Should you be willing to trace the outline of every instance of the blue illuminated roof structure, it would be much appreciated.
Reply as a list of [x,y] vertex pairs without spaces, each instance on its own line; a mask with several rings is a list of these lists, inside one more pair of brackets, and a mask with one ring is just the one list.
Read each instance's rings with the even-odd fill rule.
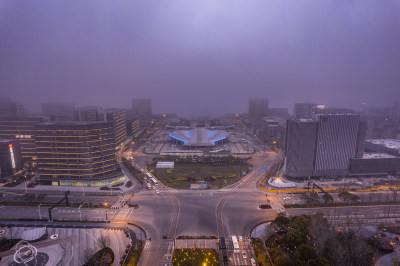
[[176,130],[169,133],[169,136],[174,139],[183,142],[183,145],[188,146],[203,147],[212,146],[216,146],[217,142],[228,138],[229,133],[223,130],[212,130],[202,127],[197,127],[189,130]]

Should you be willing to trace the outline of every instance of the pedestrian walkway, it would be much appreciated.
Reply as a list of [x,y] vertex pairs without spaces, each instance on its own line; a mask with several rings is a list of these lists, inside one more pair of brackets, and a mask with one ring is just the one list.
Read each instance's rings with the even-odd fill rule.
[[177,249],[181,249],[194,248],[194,247],[204,249],[218,249],[217,242],[217,240],[215,239],[176,239],[175,241],[175,245]]

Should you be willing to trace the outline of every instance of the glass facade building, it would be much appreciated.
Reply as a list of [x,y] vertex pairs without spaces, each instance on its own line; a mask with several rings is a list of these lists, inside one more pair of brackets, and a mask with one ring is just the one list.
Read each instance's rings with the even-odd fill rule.
[[104,179],[121,173],[117,166],[115,158],[115,149],[114,130],[112,122],[59,122],[55,123],[43,123],[35,125],[35,131],[36,135],[35,139],[38,169],[42,181],[53,184],[67,180],[74,181]]

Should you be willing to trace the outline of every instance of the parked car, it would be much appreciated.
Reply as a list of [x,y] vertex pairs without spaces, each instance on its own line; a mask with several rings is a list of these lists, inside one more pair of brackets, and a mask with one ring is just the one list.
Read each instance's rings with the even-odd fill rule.
[[251,258],[250,262],[251,260],[251,265],[254,266],[256,266],[256,262],[254,258]]
[[242,258],[246,259],[247,257],[247,256],[246,252],[242,252]]

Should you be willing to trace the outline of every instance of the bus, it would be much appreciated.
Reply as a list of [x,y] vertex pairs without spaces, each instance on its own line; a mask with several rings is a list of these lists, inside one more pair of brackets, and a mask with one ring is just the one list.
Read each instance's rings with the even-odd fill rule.
[[158,185],[158,181],[154,178],[151,178],[151,181],[156,185]]
[[146,173],[147,178],[150,179],[152,178],[152,175],[150,173]]
[[236,236],[232,235],[232,241],[234,249],[234,253],[239,253],[239,244]]

